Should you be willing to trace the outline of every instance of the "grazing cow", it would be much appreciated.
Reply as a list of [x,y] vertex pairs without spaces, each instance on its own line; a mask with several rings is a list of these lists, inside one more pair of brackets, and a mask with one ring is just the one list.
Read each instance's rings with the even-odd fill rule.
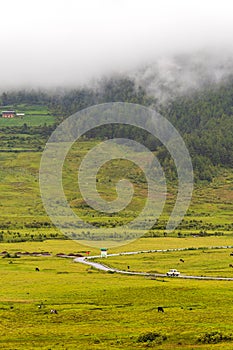
[[231,251],[230,256],[233,256],[233,252],[232,253]]
[[38,267],[37,268],[36,266],[35,271],[39,271],[38,272],[40,271]]
[[158,312],[164,312],[164,311],[163,307],[159,306],[158,308]]
[[183,259],[179,259],[181,260],[179,261],[184,263],[184,260]]
[[130,267],[130,266],[128,265],[127,267],[129,271]]
[[228,266],[233,268],[233,265],[232,264],[228,264],[230,265]]
[[52,314],[58,314],[58,313],[56,309],[51,309],[50,312]]

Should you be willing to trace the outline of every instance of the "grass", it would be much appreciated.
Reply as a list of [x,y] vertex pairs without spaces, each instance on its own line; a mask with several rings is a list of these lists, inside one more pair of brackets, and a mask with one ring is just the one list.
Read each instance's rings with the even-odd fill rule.
[[30,114],[26,114],[25,116],[21,117],[16,117],[9,119],[0,117],[0,127],[1,127],[24,126],[22,125],[27,124],[27,126],[42,126],[45,124],[49,125],[54,124],[55,120],[55,119],[52,115],[46,114],[38,114],[32,113]]
[[[212,345],[196,343],[197,337],[206,332],[217,330],[224,332],[233,332],[233,326],[231,320],[231,309],[232,291],[231,282],[195,281],[185,281],[174,279],[157,280],[141,277],[128,277],[115,274],[103,273],[74,262],[70,259],[55,258],[55,253],[62,251],[71,252],[83,251],[83,247],[72,241],[48,241],[36,243],[1,244],[0,250],[7,250],[13,253],[17,251],[50,251],[54,255],[49,257],[23,257],[10,260],[14,263],[9,264],[10,259],[0,259],[0,276],[1,284],[5,286],[0,291],[1,349],[109,349],[144,349],[146,344],[137,342],[138,337],[149,332],[158,332],[168,337],[159,345],[153,344],[161,349],[213,349]],[[231,342],[216,344],[215,349],[228,349],[232,346]],[[157,313],[157,306],[163,306],[165,314]],[[49,311],[53,308],[57,309],[59,315],[52,315]],[[148,260],[139,263],[145,267],[150,258],[148,254]],[[178,259],[166,253],[167,259]],[[34,267],[39,267],[40,271],[36,272]],[[37,308],[43,302],[42,309]],[[221,258],[217,261],[221,266]]]
[[[221,277],[233,277],[233,268],[228,265],[233,264],[233,259],[230,255],[230,249],[210,249],[202,248],[199,250],[192,250],[163,253],[165,252],[157,253],[148,253],[124,257],[120,256],[112,257],[108,257],[105,263],[110,266],[123,270],[127,270],[127,266],[130,266],[130,271],[139,271],[151,273],[166,273],[169,269],[174,268],[180,271],[184,275],[208,276]],[[184,263],[180,261],[180,259],[184,260]],[[98,258],[97,261],[101,261]]]
[[[16,230],[24,236],[29,232],[28,227],[40,234],[40,230],[35,230],[46,222],[51,223],[44,210],[40,194],[39,183],[39,169],[41,152],[16,153],[12,152],[0,152],[0,184],[1,198],[0,207],[1,211],[0,226],[4,230]],[[204,234],[232,236],[233,232],[232,212],[233,206],[231,199],[233,194],[233,176],[231,171],[224,170],[213,184],[196,186],[191,204],[182,227],[172,234],[176,237],[182,230],[181,235],[193,235]],[[146,184],[138,181],[138,169],[131,166],[131,182],[133,178],[135,186],[135,197],[131,204],[120,213],[108,215],[101,212],[97,212],[86,205],[78,189],[77,176],[77,168],[82,158],[97,142],[91,141],[82,141],[72,154],[68,154],[64,167],[64,176],[63,181],[65,193],[73,210],[84,220],[99,226],[114,227],[132,220],[144,205],[146,192]],[[115,184],[118,179],[127,175],[120,165],[112,168],[111,161],[98,173],[98,188],[108,201],[116,198]],[[163,228],[174,204],[176,190],[169,185],[167,203],[160,219],[161,227],[155,228],[151,233],[160,236],[164,236]],[[48,231],[57,232],[52,227],[47,226]]]
[[10,119],[0,117],[0,127],[3,127],[22,126],[27,123],[27,126],[42,126],[45,124],[49,125],[54,124],[55,120],[54,116],[50,114],[49,109],[43,106],[29,105],[18,105],[13,108],[9,108],[6,106],[0,110],[14,109],[17,113],[25,113],[25,116],[19,117],[10,118]]
[[[0,297],[0,349],[59,349],[122,349],[126,350],[151,348],[166,349],[220,349],[227,350],[233,348],[233,343],[226,336],[218,345],[197,343],[197,339],[204,334],[219,331],[224,334],[233,333],[232,316],[232,282],[218,281],[203,281],[168,279],[159,279],[104,273],[77,263],[70,259],[57,258],[56,254],[73,252],[84,254],[89,249],[94,256],[100,249],[81,245],[74,241],[61,239],[63,235],[53,227],[43,207],[39,189],[38,174],[41,152],[14,153],[10,152],[0,152],[0,187],[1,199],[0,235],[3,241],[0,245],[0,251],[8,251],[12,256],[19,251],[40,252],[50,252],[51,256],[25,256],[18,258],[0,258],[0,280],[1,284]],[[176,268],[184,274],[196,274],[214,276],[233,276],[233,269],[228,266],[232,261],[229,249],[208,250],[204,247],[232,245],[233,175],[231,170],[221,170],[213,183],[196,185],[191,205],[182,227],[173,233],[173,237],[164,237],[164,230],[161,223],[167,219],[175,201],[176,189],[169,185],[167,204],[160,220],[161,227],[153,229],[151,233],[161,236],[156,238],[142,238],[120,247],[110,248],[110,252],[132,251],[156,249],[203,247],[198,250],[192,250],[110,258],[103,262],[124,269],[129,265],[132,271],[165,272],[170,268]],[[64,176],[63,181],[66,195],[72,208],[84,219],[101,227],[118,225],[132,219],[145,202],[146,185],[142,180],[139,169],[130,165],[130,179],[135,185],[135,199],[122,213],[110,216],[90,209],[82,199],[77,188],[77,168],[82,158],[96,143],[95,141],[82,141],[68,154],[64,167]],[[102,168],[98,174],[98,188],[104,198],[110,201],[116,197],[115,184],[118,179],[127,175],[123,165],[115,161]],[[136,341],[141,334],[146,335],[152,331],[161,334],[161,339],[146,343]],[[50,117],[45,110],[40,109],[31,111],[31,118],[39,123],[40,118]],[[157,306],[162,306],[166,312],[158,313]],[[49,314],[52,308],[57,309],[58,315]],[[35,267],[39,267],[40,271],[36,272]],[[45,240],[53,237],[57,240]],[[25,147],[29,144],[26,139]],[[185,262],[181,263],[181,257]]]

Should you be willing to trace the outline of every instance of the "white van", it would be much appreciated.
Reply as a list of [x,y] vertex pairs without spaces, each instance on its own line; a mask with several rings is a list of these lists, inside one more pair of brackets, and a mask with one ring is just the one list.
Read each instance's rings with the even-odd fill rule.
[[167,275],[168,276],[178,277],[180,274],[180,272],[175,269],[171,269],[166,273]]

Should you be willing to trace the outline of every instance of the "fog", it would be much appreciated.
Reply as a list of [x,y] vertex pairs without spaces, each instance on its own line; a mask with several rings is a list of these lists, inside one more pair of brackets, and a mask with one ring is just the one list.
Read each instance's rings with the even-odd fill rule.
[[197,87],[207,80],[219,81],[233,72],[231,61],[233,56],[233,4],[227,0],[216,1],[182,0],[70,0],[45,1],[14,0],[7,2],[1,2],[0,41],[1,54],[0,75],[0,90],[22,87],[47,88],[77,86],[83,84],[90,84],[93,79],[118,73],[126,73],[132,75],[151,92],[164,99],[167,92],[166,86],[173,88],[175,82],[179,82],[178,93],[184,91],[188,86]]
[[233,76],[233,63],[232,54],[226,50],[220,52],[209,50],[195,51],[195,52],[170,56],[165,56],[158,58],[156,61],[140,66],[127,74],[134,79],[138,85],[142,85],[149,94],[157,98],[160,103],[162,103],[175,97],[185,95],[207,87],[215,86],[220,83],[227,82],[228,78]]

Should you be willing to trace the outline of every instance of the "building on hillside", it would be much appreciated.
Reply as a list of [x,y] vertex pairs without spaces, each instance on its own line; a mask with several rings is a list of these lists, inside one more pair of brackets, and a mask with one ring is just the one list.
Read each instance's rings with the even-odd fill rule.
[[16,116],[19,117],[24,117],[25,115],[25,113],[16,113]]
[[107,255],[107,248],[102,248],[100,249],[101,253],[100,256],[103,257],[105,257],[106,259]]
[[11,110],[9,111],[2,111],[2,118],[14,118],[16,116],[16,112]]

